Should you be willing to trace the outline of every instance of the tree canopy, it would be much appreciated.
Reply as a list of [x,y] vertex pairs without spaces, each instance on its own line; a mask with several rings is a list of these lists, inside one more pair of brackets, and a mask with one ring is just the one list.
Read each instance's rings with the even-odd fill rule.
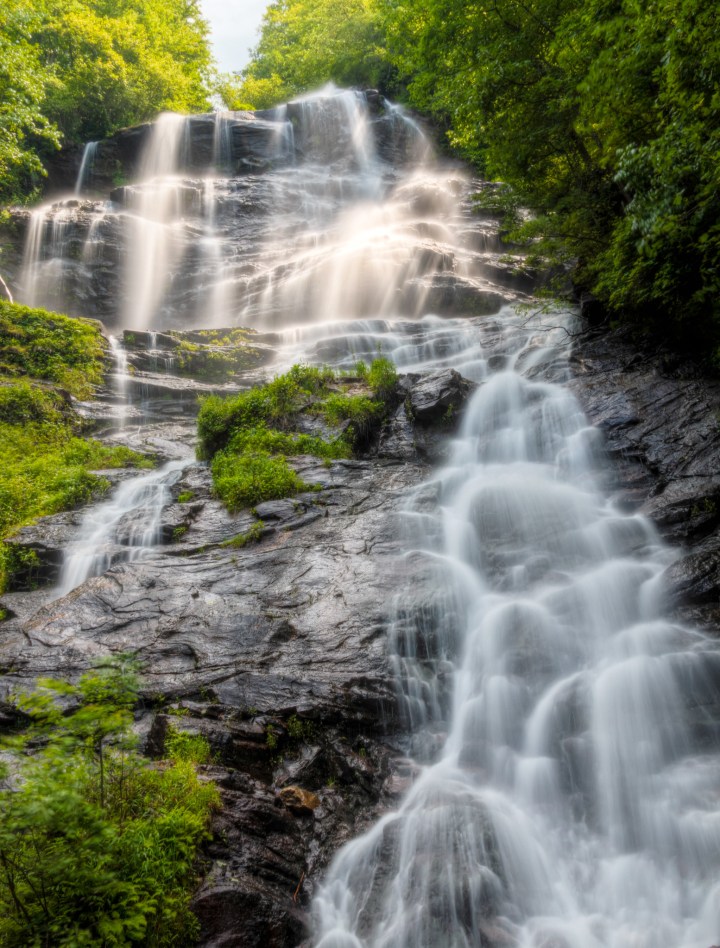
[[119,128],[145,120],[162,110],[196,111],[208,108],[208,85],[211,62],[207,24],[200,14],[199,0],[5,0],[0,11],[0,200],[8,201],[27,193],[42,172],[42,157],[61,141],[83,142],[105,136]]

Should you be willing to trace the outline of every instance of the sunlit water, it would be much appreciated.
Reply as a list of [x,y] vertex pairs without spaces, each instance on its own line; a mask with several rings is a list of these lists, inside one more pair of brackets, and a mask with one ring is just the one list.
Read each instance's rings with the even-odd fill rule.
[[[407,567],[436,576],[433,602],[418,602],[419,587],[399,591],[388,645],[402,712],[418,764],[417,778],[402,805],[337,855],[314,903],[316,948],[706,948],[720,941],[720,762],[717,751],[718,653],[715,641],[664,619],[662,572],[672,558],[647,520],[617,511],[603,494],[603,442],[565,386],[571,313],[532,315],[513,304],[522,295],[502,262],[493,227],[467,214],[469,183],[460,169],[433,164],[424,138],[409,117],[385,104],[381,127],[362,95],[329,91],[252,119],[219,112],[214,122],[214,170],[197,181],[184,173],[188,122],[166,115],[155,126],[138,178],[115,202],[78,211],[59,203],[36,211],[29,229],[24,273],[26,302],[63,298],[71,312],[89,305],[79,293],[109,261],[110,245],[123,247],[117,308],[97,313],[128,328],[247,325],[274,333],[278,370],[298,361],[347,367],[382,352],[406,372],[451,367],[478,383],[446,465],[408,499],[404,513]],[[184,461],[123,483],[108,502],[89,511],[63,573],[62,591],[158,543],[159,515]],[[267,143],[267,168],[240,176],[233,172],[238,121],[254,122]],[[116,390],[122,400],[129,381],[121,347],[114,345]],[[403,156],[401,169],[388,160],[389,149]],[[90,174],[90,154],[78,186]]]

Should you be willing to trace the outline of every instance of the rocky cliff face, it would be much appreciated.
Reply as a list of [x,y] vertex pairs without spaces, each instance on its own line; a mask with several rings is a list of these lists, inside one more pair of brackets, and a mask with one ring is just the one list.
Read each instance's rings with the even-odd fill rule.
[[[160,545],[149,558],[117,564],[60,599],[51,598],[63,555],[75,535],[84,511],[47,518],[17,535],[15,544],[34,551],[41,561],[31,580],[42,588],[15,591],[2,599],[11,616],[3,625],[2,694],[27,687],[43,673],[74,679],[98,655],[131,651],[144,663],[144,709],[136,720],[149,754],[161,754],[167,725],[207,736],[217,761],[204,771],[221,789],[223,808],[204,856],[204,879],[193,906],[201,919],[203,946],[296,946],[308,936],[308,902],[331,855],[394,802],[411,783],[415,765],[406,757],[405,727],[387,647],[389,627],[404,618],[391,610],[398,589],[411,587],[418,613],[434,608],[434,575],[401,557],[403,532],[398,525],[398,511],[409,488],[428,475],[429,463],[441,455],[449,433],[448,408],[458,417],[473,386],[451,370],[404,378],[405,397],[366,459],[325,464],[306,457],[295,464],[304,481],[322,486],[322,491],[258,505],[254,512],[231,515],[212,497],[209,469],[192,463],[172,486],[172,501],[163,511]],[[120,436],[139,447],[160,449],[179,442],[177,423],[159,422]],[[260,519],[263,528],[255,541],[243,539]],[[5,718],[14,713],[6,702]]]
[[572,363],[574,377],[572,385],[592,423],[604,434],[605,448],[611,460],[610,484],[620,503],[649,517],[669,544],[678,547],[678,559],[667,569],[667,592],[673,615],[679,620],[715,631],[720,621],[720,536],[720,383],[703,377],[694,365],[681,361],[670,352],[642,350],[622,331],[586,331],[575,340]]
[[[208,468],[191,463],[172,487],[173,500],[163,512],[162,542],[149,559],[120,563],[54,602],[45,589],[12,593],[2,602],[14,616],[3,625],[3,693],[23,687],[43,673],[74,677],[95,657],[111,652],[135,651],[147,667],[144,706],[137,723],[150,754],[161,754],[167,724],[207,736],[217,759],[204,773],[219,784],[224,804],[204,855],[204,880],[194,900],[206,946],[298,946],[308,938],[310,899],[331,855],[395,804],[412,782],[416,766],[408,756],[407,725],[388,652],[388,634],[394,623],[417,621],[391,610],[398,589],[410,589],[417,617],[437,609],[435,578],[417,559],[405,559],[397,513],[408,490],[429,476],[473,387],[453,371],[404,378],[406,396],[367,459],[324,464],[301,458],[296,467],[306,481],[323,485],[321,492],[259,505],[254,514],[229,515],[211,495]],[[610,459],[607,487],[623,507],[644,512],[681,552],[668,571],[668,587],[677,619],[716,628],[720,607],[717,526],[720,516],[718,385],[687,375],[688,366],[670,366],[666,357],[643,355],[621,334],[581,331],[573,346],[573,388],[592,422],[601,429]],[[17,542],[38,552],[50,583],[82,512],[47,519],[18,535]],[[138,447],[174,443],[178,432],[163,423],[123,436]],[[242,539],[259,517],[264,525],[258,540],[244,545]],[[719,720],[720,708],[704,707],[709,720]],[[417,626],[418,648],[428,648]]]

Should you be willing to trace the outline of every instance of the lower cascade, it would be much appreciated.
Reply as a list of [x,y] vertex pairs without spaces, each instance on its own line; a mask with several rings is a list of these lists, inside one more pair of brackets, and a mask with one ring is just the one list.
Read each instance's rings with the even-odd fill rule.
[[[441,595],[440,621],[420,622],[395,637],[396,661],[409,718],[440,740],[443,748],[421,767],[402,805],[338,854],[315,901],[317,948],[469,946],[494,945],[637,948],[680,945],[707,948],[717,936],[720,909],[717,723],[705,709],[716,701],[719,655],[716,640],[663,619],[661,573],[672,557],[646,519],[616,510],[599,489],[604,463],[601,434],[588,424],[574,397],[559,382],[558,352],[520,334],[506,344],[507,367],[488,376],[471,401],[448,463],[409,500],[406,514],[413,555],[432,559]],[[427,491],[437,497],[437,510],[427,513]]]
[[[377,719],[386,710],[389,744],[405,770],[404,793],[329,860],[315,862],[310,943],[316,948],[708,948],[720,942],[720,652],[716,638],[669,618],[665,573],[678,556],[649,521],[614,498],[603,434],[590,424],[572,390],[572,341],[581,324],[573,309],[536,301],[532,282],[497,236],[497,222],[474,213],[471,195],[484,184],[435,159],[416,121],[377,95],[329,89],[269,112],[160,117],[131,163],[137,178],[97,197],[118,170],[112,142],[89,144],[72,199],[45,204],[26,219],[25,259],[17,280],[21,301],[103,319],[110,329],[114,368],[101,419],[108,439],[157,450],[165,465],[119,479],[110,496],[73,520],[56,586],[36,600],[7,667],[47,671],[56,643],[71,668],[106,649],[138,651],[159,691],[214,702],[203,727],[246,726],[236,743],[260,759],[252,780],[276,780],[271,704],[337,721],[361,690]],[[303,462],[303,478],[336,495],[320,515],[312,496],[232,518],[210,497],[206,470],[192,460],[197,394],[234,394],[299,362],[347,370],[380,354],[405,374],[408,396],[388,422],[371,461]],[[440,448],[427,449],[412,434],[414,386],[448,369],[463,376],[472,392],[457,419],[452,403],[442,407]],[[253,517],[279,520],[298,517],[257,553],[227,541],[253,532]],[[369,515],[382,492],[376,548],[351,527],[355,509]],[[218,377],[219,343],[246,326],[231,374]],[[306,565],[291,572],[293,551],[306,521],[318,531]],[[352,644],[351,657],[327,656],[337,645],[322,621],[333,621]],[[185,520],[164,516],[181,493],[189,498]],[[204,376],[182,374],[202,356]],[[416,466],[403,483],[401,467],[409,456]],[[361,568],[342,566],[354,554]]]

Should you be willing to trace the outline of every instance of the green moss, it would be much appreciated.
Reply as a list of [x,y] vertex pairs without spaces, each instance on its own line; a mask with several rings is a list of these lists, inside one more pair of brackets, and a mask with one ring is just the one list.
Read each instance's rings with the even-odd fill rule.
[[[56,392],[22,382],[0,388],[0,455],[3,460],[0,470],[0,539],[8,538],[21,527],[42,516],[77,507],[104,493],[109,488],[109,481],[93,471],[112,468],[152,466],[152,461],[123,446],[111,446],[79,437],[75,432],[79,420]],[[18,563],[12,546],[2,542],[0,546],[0,590],[5,589],[12,575],[26,575],[26,564]]]
[[194,497],[194,491],[188,490],[180,493],[177,498],[177,503],[186,503],[191,501]]
[[232,548],[242,548],[250,543],[257,542],[260,538],[266,524],[261,520],[257,520],[248,530],[222,543],[220,546]]
[[103,375],[104,343],[98,322],[73,318],[0,300],[0,375],[12,377],[23,376],[50,381],[61,386],[76,397],[89,399],[95,387],[102,383]]

